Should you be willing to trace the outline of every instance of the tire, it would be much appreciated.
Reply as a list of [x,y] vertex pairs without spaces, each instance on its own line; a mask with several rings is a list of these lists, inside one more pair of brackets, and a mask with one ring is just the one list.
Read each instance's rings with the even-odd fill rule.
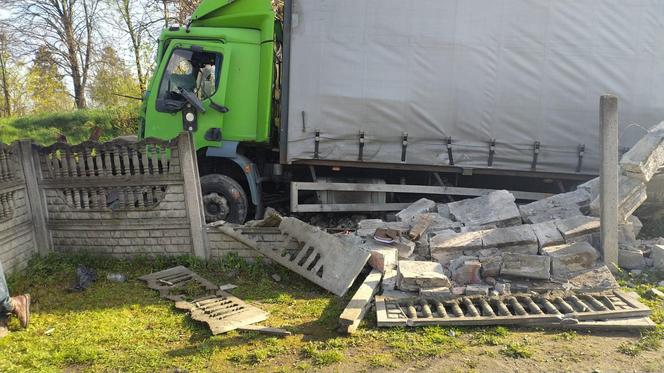
[[227,176],[218,174],[211,174],[201,177],[200,181],[203,197],[203,201],[206,223],[222,220],[232,223],[241,224],[245,222],[247,216],[248,204],[248,200],[245,192],[239,183]]

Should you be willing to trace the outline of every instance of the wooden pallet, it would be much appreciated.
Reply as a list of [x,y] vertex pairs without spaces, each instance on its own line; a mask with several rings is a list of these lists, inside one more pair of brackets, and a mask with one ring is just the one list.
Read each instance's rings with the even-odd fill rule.
[[183,300],[182,294],[177,294],[177,290],[187,283],[193,281],[206,290],[213,293],[218,290],[218,286],[183,266],[178,266],[139,277],[138,279],[146,282],[148,287],[159,292],[161,297],[174,301]]
[[618,291],[604,293],[557,296],[546,297],[542,296],[519,295],[502,297],[464,297],[452,300],[427,299],[416,297],[410,299],[390,300],[380,296],[376,296],[377,323],[379,327],[437,325],[461,326],[466,325],[561,324],[565,324],[565,320],[572,322],[628,318],[648,317],[651,312],[649,308],[638,301],[638,295],[632,293],[628,294]]
[[174,304],[176,308],[189,311],[192,319],[207,323],[213,335],[220,334],[252,324],[267,320],[268,313],[248,304],[226,292],[219,290],[216,294],[196,299],[191,302],[183,301],[179,301]]

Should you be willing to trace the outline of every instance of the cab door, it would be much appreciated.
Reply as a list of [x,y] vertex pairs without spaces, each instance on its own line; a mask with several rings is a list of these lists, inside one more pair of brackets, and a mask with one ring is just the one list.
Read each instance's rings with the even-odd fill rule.
[[228,76],[230,60],[230,47],[221,42],[209,41],[173,40],[169,45],[155,76],[147,104],[145,120],[145,137],[155,137],[165,139],[175,138],[182,130],[192,132],[196,149],[207,146],[219,146],[223,135],[224,114],[230,110],[225,105],[228,88]]

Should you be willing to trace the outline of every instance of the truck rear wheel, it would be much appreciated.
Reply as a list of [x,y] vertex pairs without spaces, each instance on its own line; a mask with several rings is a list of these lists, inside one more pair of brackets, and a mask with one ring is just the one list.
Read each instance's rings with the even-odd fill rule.
[[207,223],[223,220],[232,223],[241,224],[245,222],[247,215],[248,202],[246,194],[243,188],[234,180],[228,176],[217,174],[209,174],[200,178],[201,185],[205,218]]

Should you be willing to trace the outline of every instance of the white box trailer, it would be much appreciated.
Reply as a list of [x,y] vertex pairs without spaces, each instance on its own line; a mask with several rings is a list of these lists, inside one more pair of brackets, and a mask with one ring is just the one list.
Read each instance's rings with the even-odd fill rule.
[[644,129],[664,119],[664,1],[638,0],[293,0],[286,3],[285,27],[284,128],[281,139],[282,163],[339,164],[453,168],[476,172],[535,173],[567,176],[592,175],[599,171],[599,96],[609,92],[619,97],[621,147],[629,147],[644,134]]

